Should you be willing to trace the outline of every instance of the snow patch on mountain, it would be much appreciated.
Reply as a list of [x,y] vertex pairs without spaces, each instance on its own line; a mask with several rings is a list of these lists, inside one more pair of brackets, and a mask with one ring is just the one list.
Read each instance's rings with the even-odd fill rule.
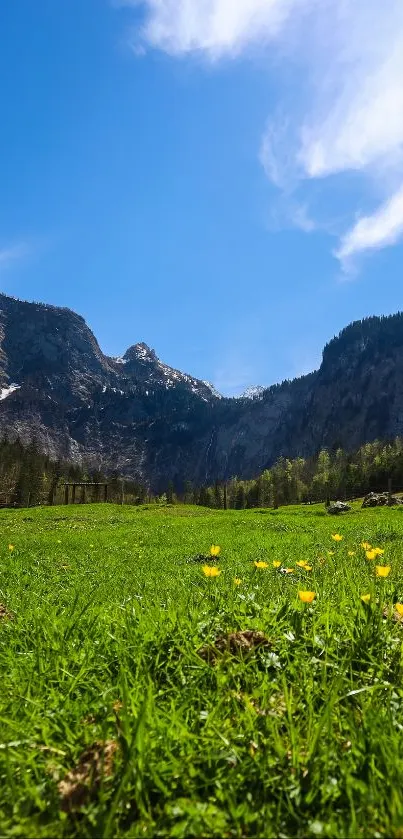
[[263,393],[267,389],[262,386],[250,386],[237,398],[250,399],[257,399],[262,398]]
[[211,391],[212,395],[216,397],[216,398],[223,399],[222,394],[219,393],[214,386],[214,385],[209,382],[203,379],[202,383]]
[[0,400],[4,400],[5,399],[10,395],[21,387],[20,385],[13,383],[6,388],[4,388],[0,389]]

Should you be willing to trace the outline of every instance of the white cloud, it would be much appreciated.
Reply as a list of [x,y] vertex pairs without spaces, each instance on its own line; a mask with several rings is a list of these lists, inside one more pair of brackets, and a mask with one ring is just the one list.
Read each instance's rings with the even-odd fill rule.
[[[403,0],[120,0],[127,5],[138,5],[145,13],[139,36],[143,43],[175,55],[201,53],[211,60],[236,56],[253,46],[265,49],[270,56],[276,55],[275,73],[284,107],[282,114],[270,118],[262,141],[260,157],[268,178],[287,195],[300,189],[306,190],[302,204],[308,206],[310,183],[320,178],[331,206],[334,176],[357,171],[364,177],[366,198],[369,189],[381,196],[381,204],[374,214],[351,223],[336,252],[342,261],[352,253],[393,244],[403,233],[400,217],[400,187],[403,177]],[[363,194],[358,183],[349,187],[350,218],[354,219],[362,206]]]
[[321,177],[338,172],[376,167],[388,157],[388,165],[400,165],[402,161],[403,136],[403,3],[399,0],[385,0],[381,3],[369,3],[363,4],[362,0],[349,0],[341,4],[345,11],[340,21],[334,13],[330,17],[329,24],[334,31],[326,34],[327,56],[325,65],[321,55],[314,55],[314,64],[318,69],[322,66],[321,81],[315,80],[316,99],[314,109],[302,127],[299,159],[308,177]]
[[172,54],[180,54],[196,51],[203,51],[213,58],[237,54],[249,43],[269,39],[278,33],[295,5],[304,5],[308,0],[144,0],[143,4],[137,0],[127,0],[126,5],[144,5],[148,11],[140,36],[148,43]]
[[344,266],[348,270],[352,257],[367,250],[376,249],[393,244],[403,235],[403,184],[391,198],[384,203],[374,214],[360,218],[352,228],[343,238],[336,254]]

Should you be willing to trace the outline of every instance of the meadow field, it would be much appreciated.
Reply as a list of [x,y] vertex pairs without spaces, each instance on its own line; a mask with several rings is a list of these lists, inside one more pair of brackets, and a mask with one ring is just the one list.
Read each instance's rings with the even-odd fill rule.
[[362,510],[357,502],[351,512],[335,519],[326,514],[323,505],[266,510],[216,511],[193,507],[123,507],[99,504],[0,512],[0,837],[403,837],[403,688],[402,681],[403,597],[403,508]]

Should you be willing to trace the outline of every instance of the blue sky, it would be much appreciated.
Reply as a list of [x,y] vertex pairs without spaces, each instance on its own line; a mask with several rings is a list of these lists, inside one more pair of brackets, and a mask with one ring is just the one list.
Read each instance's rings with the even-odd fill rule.
[[166,363],[214,383],[221,392],[233,396],[252,384],[267,384],[307,372],[319,364],[322,345],[350,321],[372,314],[392,313],[402,308],[403,170],[403,6],[399,0],[383,0],[382,8],[362,0],[130,0],[16,0],[0,4],[1,129],[0,134],[0,282],[2,291],[23,298],[68,306],[84,316],[107,354],[120,356],[133,342],[146,341]]

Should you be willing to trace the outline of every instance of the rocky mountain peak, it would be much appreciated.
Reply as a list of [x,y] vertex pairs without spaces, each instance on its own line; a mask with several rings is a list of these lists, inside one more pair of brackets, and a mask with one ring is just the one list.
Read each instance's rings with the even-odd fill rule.
[[263,386],[257,385],[251,386],[246,389],[238,398],[245,399],[256,399],[262,397],[262,396],[266,389]]
[[117,359],[126,363],[133,361],[147,363],[154,363],[159,361],[154,349],[152,349],[143,341],[129,347],[122,358],[123,359]]
[[121,358],[108,358],[102,351],[84,319],[67,309],[20,301],[0,294],[0,434],[28,443],[34,440],[49,456],[87,464],[135,478],[160,491],[171,481],[179,487],[188,479],[198,486],[236,475],[243,478],[255,477],[280,457],[311,456],[321,447],[357,448],[365,441],[403,436],[403,315],[369,318],[353,323],[326,345],[320,370],[301,378],[264,389],[249,389],[241,400],[221,398],[210,384],[163,363],[144,341],[131,346]]

